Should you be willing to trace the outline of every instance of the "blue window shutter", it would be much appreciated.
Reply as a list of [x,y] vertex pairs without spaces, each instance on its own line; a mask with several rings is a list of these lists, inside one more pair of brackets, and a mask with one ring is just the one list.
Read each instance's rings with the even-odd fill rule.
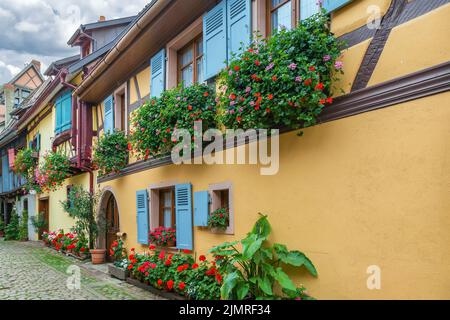
[[104,132],[112,132],[114,128],[114,105],[113,96],[109,96],[104,102]]
[[39,151],[40,149],[41,139],[41,135],[39,132],[36,136],[36,151]]
[[9,168],[8,155],[4,155],[2,158],[2,165],[3,183],[3,191],[5,192],[10,191],[9,186]]
[[192,213],[192,188],[191,184],[182,184],[180,185],[176,185],[175,190],[176,219],[176,240],[177,248],[182,249],[193,250],[193,236]]
[[300,1],[300,20],[304,20],[317,13],[320,11],[320,7],[317,5],[318,1],[316,0],[304,0]]
[[70,129],[71,127],[71,121],[72,101],[72,92],[67,92],[61,99],[61,110],[62,114],[61,117],[61,131],[65,131]]
[[56,101],[55,108],[56,116],[55,129],[55,133],[60,133],[61,131],[62,116],[61,112],[61,108],[62,104],[60,100],[59,99]]
[[224,0],[215,7],[204,16],[203,21],[204,60],[204,65],[205,79],[210,79],[219,73],[223,67],[225,67],[227,63],[227,36],[226,1]]
[[165,49],[162,50],[152,57],[150,62],[151,72],[151,96],[159,97],[165,89],[165,80],[166,76],[165,71],[165,67],[166,63],[165,58]]
[[325,8],[327,12],[331,12],[336,10],[344,6],[352,1],[353,0],[325,0],[323,3],[323,8]]
[[200,191],[194,193],[194,226],[207,226],[208,224],[209,208],[209,195],[208,191]]
[[137,219],[137,237],[138,243],[144,244],[148,244],[149,222],[148,217],[149,219],[148,208],[148,201],[147,190],[141,190],[136,192],[136,197]]
[[251,0],[227,0],[227,24],[228,46],[228,60],[230,60],[232,56],[232,52],[236,54],[240,52],[241,47],[244,46],[244,50],[250,44],[251,38]]

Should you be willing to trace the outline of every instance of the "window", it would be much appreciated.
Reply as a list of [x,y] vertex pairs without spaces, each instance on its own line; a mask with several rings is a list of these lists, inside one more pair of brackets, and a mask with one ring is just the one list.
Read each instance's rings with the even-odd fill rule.
[[65,93],[58,97],[55,103],[56,114],[55,133],[59,134],[70,129],[71,128],[72,104],[72,94],[70,91]]
[[203,38],[199,37],[190,43],[178,52],[178,83],[182,83],[183,87],[187,87],[195,83],[200,83],[204,81],[203,68]]
[[270,17],[270,28],[271,34],[282,29],[282,28],[291,29],[295,26],[296,17],[295,12],[295,4],[293,0],[270,0],[270,9],[269,13]]
[[228,209],[229,217],[229,224],[228,228],[223,232],[226,234],[234,234],[234,214],[232,198],[232,185],[230,182],[214,184],[209,186],[209,190],[211,198],[211,205],[210,212],[213,212],[218,209],[223,208]]
[[28,90],[23,89],[22,91],[22,95],[21,93],[23,99],[27,98],[30,94],[31,92]]
[[[126,132],[127,130],[127,84],[125,83],[114,92],[113,99],[113,108],[111,108],[112,116],[109,117],[108,121],[114,121],[114,128],[120,131]],[[106,127],[111,127],[111,125],[107,124]],[[105,114],[106,114],[106,109]]]
[[160,207],[159,210],[159,222],[160,226],[163,226],[167,228],[175,228],[175,192],[174,188],[169,188],[167,189],[163,189],[159,190]]

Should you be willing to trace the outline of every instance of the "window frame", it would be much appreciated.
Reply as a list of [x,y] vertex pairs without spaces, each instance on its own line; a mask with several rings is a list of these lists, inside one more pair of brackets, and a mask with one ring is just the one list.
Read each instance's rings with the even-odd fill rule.
[[210,206],[210,211],[211,213],[218,209],[223,207],[222,204],[222,200],[221,193],[226,190],[228,193],[228,203],[229,221],[229,225],[227,229],[223,230],[212,230],[210,232],[230,235],[234,235],[235,231],[234,229],[235,221],[233,202],[233,186],[231,182],[223,182],[221,183],[209,184],[208,190],[210,197],[211,201]]
[[[192,84],[198,83],[198,67],[197,62],[199,59],[203,59],[204,55],[204,51],[202,54],[198,55],[197,44],[203,41],[203,33],[195,37],[182,48],[177,51],[177,85],[181,85],[183,80],[182,79],[182,71],[190,65],[192,64],[193,68],[193,75]],[[188,63],[184,65],[181,65],[181,58],[184,53],[190,49],[192,50],[192,60]]]
[[[175,186],[174,186],[172,187],[171,187],[159,189],[159,194],[158,198],[159,202],[159,220],[158,222],[159,226],[165,227],[164,226],[164,210],[167,209],[171,209],[171,228],[175,228],[176,217],[175,212],[176,214],[175,197]],[[162,194],[170,192],[171,194],[171,207],[165,207],[164,205],[164,201],[161,201],[161,199],[164,199]]]
[[[113,128],[122,131],[126,134],[128,134],[128,130],[129,126],[128,122],[129,118],[128,111],[129,107],[128,94],[128,86],[126,81],[125,83],[115,90],[113,94]],[[123,99],[124,105],[122,105],[122,95]],[[123,128],[122,125],[122,119],[123,121]]]
[[291,20],[292,28],[295,28],[298,24],[299,19],[300,15],[300,0],[285,0],[274,8],[272,6],[272,0],[265,0],[266,2],[266,33],[269,37],[273,34],[272,25],[272,16],[273,12],[274,12],[286,4],[286,3],[291,2]]

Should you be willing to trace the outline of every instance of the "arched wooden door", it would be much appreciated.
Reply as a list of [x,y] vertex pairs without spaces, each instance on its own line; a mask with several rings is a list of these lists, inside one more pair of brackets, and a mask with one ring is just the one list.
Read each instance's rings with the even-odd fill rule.
[[111,194],[108,199],[106,207],[106,245],[106,249],[108,250],[108,254],[109,260],[113,260],[109,255],[109,249],[114,241],[117,240],[117,234],[120,230],[119,213],[117,203],[113,195]]

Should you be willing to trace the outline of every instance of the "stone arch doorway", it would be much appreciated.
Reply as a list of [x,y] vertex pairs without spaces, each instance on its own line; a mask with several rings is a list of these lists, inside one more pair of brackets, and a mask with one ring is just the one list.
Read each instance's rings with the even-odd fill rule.
[[[104,227],[100,230],[99,234],[98,241],[99,248],[109,249],[114,241],[117,240],[117,233],[120,232],[120,220],[119,209],[116,198],[111,190],[107,189],[103,193],[101,198],[99,211],[98,213],[99,217],[99,221],[103,221]],[[109,261],[112,258],[109,255],[109,251],[107,251],[107,257]]]

